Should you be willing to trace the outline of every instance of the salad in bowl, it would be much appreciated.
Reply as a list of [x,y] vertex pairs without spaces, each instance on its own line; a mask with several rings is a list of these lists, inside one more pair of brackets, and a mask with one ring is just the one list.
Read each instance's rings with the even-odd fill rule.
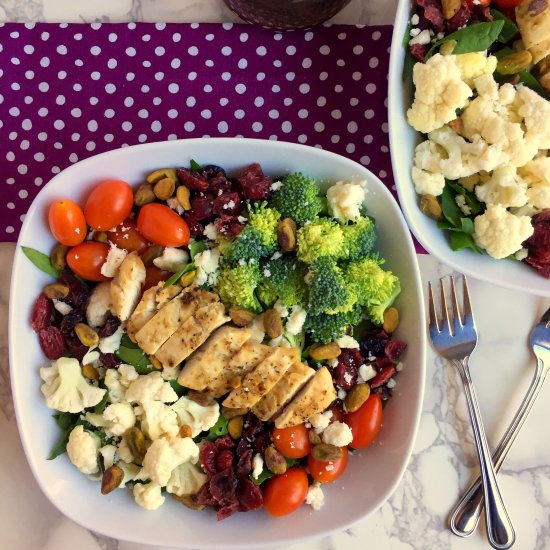
[[387,265],[379,246],[376,206],[369,210],[372,183],[360,177],[325,180],[324,186],[306,171],[273,171],[250,157],[237,169],[204,162],[196,153],[187,163],[152,165],[140,179],[97,178],[78,196],[53,195],[41,203],[49,232],[49,248],[21,245],[21,262],[31,260],[47,276],[32,299],[29,325],[40,348],[40,365],[33,374],[44,404],[51,411],[57,437],[50,444],[47,455],[32,460],[70,463],[108,508],[113,497],[134,500],[133,508],[157,515],[166,508],[204,517],[203,524],[256,510],[269,521],[308,509],[320,514],[332,504],[325,488],[341,484],[389,429],[385,408],[408,371],[409,342],[400,325],[411,314],[400,306],[406,282]]

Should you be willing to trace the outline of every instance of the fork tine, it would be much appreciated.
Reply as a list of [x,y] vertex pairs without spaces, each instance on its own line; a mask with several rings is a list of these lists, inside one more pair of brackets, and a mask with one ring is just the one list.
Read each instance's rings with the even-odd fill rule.
[[439,322],[434,300],[432,286],[431,282],[428,282],[428,318],[430,331],[435,331],[439,332],[440,330]]
[[455,282],[454,277],[450,275],[450,283],[452,299],[453,323],[454,333],[457,334],[463,326],[460,309],[457,296]]
[[450,335],[454,333],[451,329],[451,324],[449,318],[448,309],[445,291],[444,287],[443,278],[440,278],[441,307],[443,320],[443,323],[447,325],[447,329]]
[[473,322],[473,317],[472,310],[469,293],[467,279],[463,274],[463,312],[464,324],[468,323],[467,319],[472,318],[472,324]]

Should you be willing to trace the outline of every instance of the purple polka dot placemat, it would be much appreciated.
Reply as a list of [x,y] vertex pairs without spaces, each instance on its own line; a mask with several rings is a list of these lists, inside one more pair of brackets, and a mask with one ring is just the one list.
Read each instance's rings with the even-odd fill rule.
[[323,26],[307,31],[281,33],[241,24],[2,24],[0,32],[0,241],[16,241],[23,217],[40,187],[69,165],[94,154],[138,143],[204,136],[243,136],[304,143],[342,154],[368,167],[393,190],[387,131],[387,77],[392,26],[360,27],[345,25]]

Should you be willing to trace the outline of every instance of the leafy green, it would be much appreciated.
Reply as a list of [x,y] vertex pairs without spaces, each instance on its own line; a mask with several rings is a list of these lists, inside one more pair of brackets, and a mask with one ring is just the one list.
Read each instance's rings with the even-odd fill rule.
[[[256,485],[260,485],[275,475],[274,473],[270,471],[265,465],[260,475],[256,478],[250,474],[250,480]],[[299,464],[299,460],[287,458],[285,458],[287,464],[287,468],[291,468]]]
[[53,417],[58,425],[62,430],[66,430],[70,428],[72,429],[78,420],[80,415],[77,413],[60,412],[60,413],[53,415]]
[[443,215],[448,222],[454,227],[459,227],[461,224],[460,220],[463,215],[455,200],[455,193],[447,181],[441,196],[441,206]]
[[127,334],[123,334],[119,348],[115,353],[117,357],[125,363],[132,365],[139,374],[147,374],[152,371],[148,357],[138,345],[131,341]]
[[471,234],[459,231],[454,232],[450,232],[449,237],[450,245],[452,250],[457,251],[463,249],[469,248],[477,253],[482,254],[482,252],[479,248],[475,243]]
[[192,170],[196,171],[200,171],[202,170],[202,166],[196,161],[193,159],[191,159],[190,164],[191,171]]
[[71,429],[67,429],[60,438],[57,443],[52,449],[48,455],[47,460],[52,460],[56,458],[66,452],[66,448],[69,438],[72,427]]
[[461,185],[455,181],[447,180],[446,183],[455,193],[463,196],[465,200],[466,205],[470,208],[471,214],[474,216],[481,214],[485,210],[485,206],[479,201],[473,192],[469,191]]
[[448,35],[434,43],[425,56],[426,60],[430,58],[439,48],[444,43],[452,40],[457,43],[453,50],[453,55],[487,50],[499,37],[505,22],[502,20],[496,20],[498,21],[477,23],[458,30]]
[[109,400],[109,393],[110,392],[106,391],[102,399],[94,408],[94,413],[98,414],[102,414],[106,407]]
[[170,278],[166,280],[162,288],[166,288],[176,283],[184,274],[189,272],[195,269],[195,263],[191,262],[188,264],[183,268],[179,271],[173,274]]
[[205,241],[197,241],[193,239],[189,242],[188,246],[191,260],[194,260],[195,256],[199,253],[202,252],[207,249],[207,245]]
[[59,277],[59,271],[53,266],[49,257],[43,253],[35,249],[23,246],[22,247],[22,251],[33,264],[39,269],[49,275],[55,278]]
[[168,380],[169,383],[178,396],[179,397],[180,397],[186,394],[188,390],[183,386],[178,383],[177,380]]
[[228,434],[228,424],[229,420],[222,415],[220,415],[215,425],[209,430],[208,434],[205,439],[210,440],[208,441],[213,441],[219,437]]
[[490,12],[494,21],[503,21],[503,26],[498,37],[498,41],[503,44],[507,44],[519,31],[519,30],[515,23],[499,11],[495,9],[491,9]]

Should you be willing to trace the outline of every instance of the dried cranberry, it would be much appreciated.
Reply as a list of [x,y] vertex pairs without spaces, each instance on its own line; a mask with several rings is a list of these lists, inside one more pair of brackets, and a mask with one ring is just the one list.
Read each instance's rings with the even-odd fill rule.
[[64,270],[59,277],[61,283],[65,283],[69,288],[68,299],[77,307],[83,307],[86,303],[90,295],[90,290],[86,284],[77,278],[68,270]]
[[259,453],[262,454],[272,442],[272,436],[269,430],[265,429],[265,430],[256,435],[252,443],[252,449],[255,454]]
[[120,320],[113,316],[109,316],[106,322],[103,327],[99,331],[99,336],[102,338],[108,337],[115,333],[120,325]]
[[231,467],[233,462],[233,452],[228,449],[224,449],[217,455],[216,462],[216,467],[219,471],[224,470]]
[[253,452],[251,449],[247,449],[247,450],[243,452],[239,459],[235,469],[236,469],[236,473],[238,477],[247,477],[252,469],[252,460]]
[[188,213],[185,213],[183,216],[189,228],[191,235],[196,236],[202,236],[204,232],[204,227],[195,217]]
[[65,346],[63,336],[59,329],[53,326],[49,326],[40,330],[38,333],[39,342],[43,352],[46,357],[51,360],[59,359],[63,354],[65,350]]
[[52,303],[46,296],[45,294],[41,293],[36,299],[31,312],[31,326],[34,331],[38,332],[50,326],[52,321],[52,314],[53,310]]
[[369,383],[371,388],[376,388],[386,383],[393,377],[396,372],[395,366],[392,365],[384,367],[373,379],[371,379]]
[[351,389],[356,383],[358,376],[358,369],[355,364],[345,359],[341,359],[339,358],[337,366],[330,368],[333,379],[336,385],[347,391]]
[[233,448],[235,444],[234,442],[229,435],[225,435],[219,437],[215,439],[214,444],[217,450],[219,451]]
[[202,170],[202,174],[207,180],[210,183],[213,178],[222,177],[226,177],[226,173],[224,169],[216,165],[211,164],[203,167]]
[[67,349],[72,356],[81,361],[88,351],[89,349],[87,346],[83,345],[73,332],[69,332],[71,333],[64,334],[64,338]]
[[231,181],[227,177],[220,175],[209,180],[209,190],[214,196],[218,196],[226,192],[230,192],[233,186]]
[[228,468],[215,474],[214,474],[210,480],[210,491],[214,499],[221,505],[228,504],[235,500],[236,483],[236,479],[231,468]]
[[188,213],[192,216],[197,220],[202,220],[207,219],[211,217],[213,213],[213,197],[209,195],[199,196],[191,199],[191,209]]
[[228,504],[220,507],[216,512],[217,520],[220,521],[229,517],[238,511],[239,507],[239,503],[236,499]]
[[385,354],[391,361],[395,361],[399,358],[406,348],[408,346],[405,342],[397,340],[390,340],[386,345],[384,349]]
[[410,51],[411,55],[415,60],[420,62],[424,62],[426,54],[428,50],[429,49],[427,45],[417,44],[413,44],[415,45],[410,46]]
[[234,192],[230,192],[228,193],[224,193],[218,196],[214,199],[213,206],[214,213],[220,216],[224,215],[229,215],[234,216],[240,214],[242,206],[238,193]]
[[215,226],[218,232],[226,236],[230,237],[234,237],[241,233],[245,225],[239,221],[236,217],[225,215],[221,215],[215,222]]
[[375,367],[377,371],[380,371],[387,366],[389,366],[393,365],[393,361],[391,361],[388,357],[384,356],[385,357],[377,357],[375,360]]
[[206,191],[208,188],[208,181],[202,175],[195,171],[185,168],[180,168],[176,170],[176,175],[180,182],[190,189],[201,191]]
[[471,12],[467,4],[466,0],[462,0],[460,7],[458,10],[450,19],[446,20],[447,32],[450,33],[454,32],[465,25],[469,21],[471,16]]
[[121,362],[114,353],[104,353],[100,352],[100,361],[102,365],[106,368],[118,368]]
[[84,321],[84,312],[78,309],[74,309],[71,311],[62,318],[60,325],[60,329],[62,333],[67,334],[73,331],[76,325]]
[[366,332],[363,338],[360,342],[360,349],[362,354],[366,359],[370,356],[379,357],[384,356],[384,349],[386,344],[389,339],[388,335],[382,330],[375,331]]
[[264,174],[262,168],[257,162],[247,167],[238,179],[239,186],[245,198],[253,200],[261,200],[268,199],[271,194],[272,179]]
[[203,485],[199,490],[197,494],[192,497],[192,500],[199,506],[213,506],[216,501],[212,496],[210,492],[210,486],[208,481],[203,484]]
[[208,475],[212,476],[217,473],[216,463],[217,451],[216,447],[213,442],[208,441],[204,441],[201,447],[199,456],[201,464],[204,470]]
[[388,400],[392,395],[392,394],[391,390],[386,386],[388,385],[383,385],[376,388],[372,388],[372,393],[378,394],[380,398],[384,401]]
[[249,479],[244,478],[239,480],[237,488],[237,497],[239,504],[239,510],[244,512],[258,509],[263,506],[263,495],[261,489]]

